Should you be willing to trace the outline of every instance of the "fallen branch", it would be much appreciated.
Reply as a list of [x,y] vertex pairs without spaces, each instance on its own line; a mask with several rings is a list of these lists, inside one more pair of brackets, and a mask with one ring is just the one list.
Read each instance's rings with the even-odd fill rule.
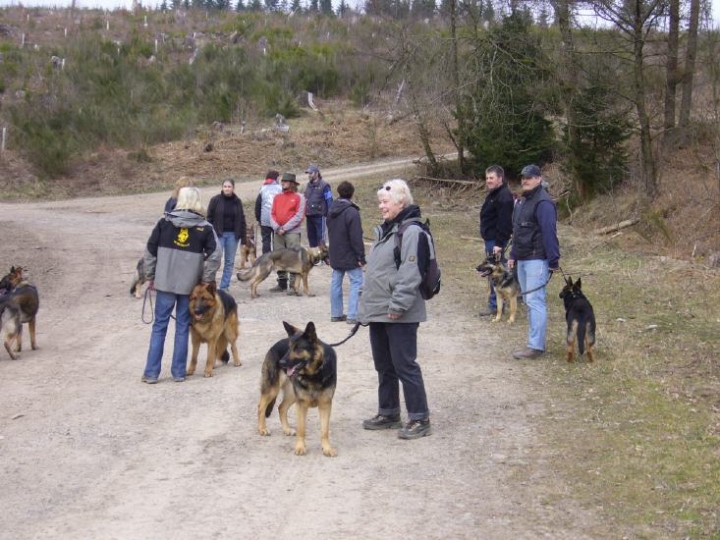
[[636,224],[640,221],[638,217],[634,219],[626,220],[614,225],[604,227],[594,230],[595,234],[601,235],[606,234],[620,230],[631,226]]

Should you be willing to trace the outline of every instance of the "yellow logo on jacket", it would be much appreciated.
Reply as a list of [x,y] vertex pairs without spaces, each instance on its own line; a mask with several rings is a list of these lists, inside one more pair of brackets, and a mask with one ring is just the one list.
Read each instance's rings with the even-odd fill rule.
[[175,244],[180,247],[185,248],[189,247],[189,229],[184,227],[179,230]]

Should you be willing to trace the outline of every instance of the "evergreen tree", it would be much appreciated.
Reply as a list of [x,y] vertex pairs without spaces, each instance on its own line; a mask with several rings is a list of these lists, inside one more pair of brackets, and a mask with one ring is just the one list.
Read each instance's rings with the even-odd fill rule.
[[333,13],[332,4],[332,0],[320,0],[320,12],[326,15],[332,15]]
[[243,0],[237,0],[237,5],[236,3],[235,11],[240,12],[245,11],[245,6]]
[[478,38],[473,57],[477,80],[473,91],[466,96],[456,114],[463,115],[467,132],[457,134],[465,140],[465,145],[474,157],[478,173],[483,174],[486,167],[493,163],[502,163],[510,175],[517,174],[526,163],[547,163],[551,159],[555,144],[551,122],[545,117],[553,112],[549,91],[552,87],[553,74],[549,69],[549,61],[541,49],[538,41],[529,30],[529,24],[522,16],[515,14],[506,18],[503,23]]

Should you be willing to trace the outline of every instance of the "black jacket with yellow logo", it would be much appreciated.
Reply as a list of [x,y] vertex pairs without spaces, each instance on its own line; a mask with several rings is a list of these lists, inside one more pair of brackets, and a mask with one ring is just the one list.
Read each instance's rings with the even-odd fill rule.
[[221,261],[222,249],[216,238],[213,228],[202,215],[188,210],[175,210],[159,220],[152,232],[144,254],[145,275],[148,280],[153,280],[156,290],[188,296],[197,283],[214,281]]

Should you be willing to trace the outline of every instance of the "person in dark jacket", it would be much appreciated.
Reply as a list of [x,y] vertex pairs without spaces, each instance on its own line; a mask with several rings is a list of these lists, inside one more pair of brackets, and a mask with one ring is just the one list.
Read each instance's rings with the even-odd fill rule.
[[[480,211],[480,234],[483,239],[486,257],[494,257],[499,260],[503,255],[512,235],[512,217],[514,205],[514,198],[507,184],[504,180],[504,171],[501,166],[494,165],[486,168],[486,185],[487,195]],[[494,315],[497,310],[496,294],[492,282],[488,277],[489,291],[487,307],[479,312],[479,317]]]
[[[359,294],[363,281],[362,269],[365,264],[365,250],[363,240],[363,233],[359,207],[351,201],[354,194],[354,187],[350,182],[344,181],[337,186],[338,199],[334,201],[329,211],[327,223],[329,238],[329,251],[330,265],[333,269],[330,289],[331,311],[331,322],[341,322],[346,320],[348,324],[355,324],[357,320]],[[350,285],[347,316],[343,312],[343,280],[346,272],[348,276]]]
[[207,212],[207,220],[213,225],[224,254],[224,262],[222,275],[219,288],[227,292],[229,288],[234,268],[238,242],[243,246],[246,242],[246,222],[242,202],[235,192],[235,182],[232,178],[223,181],[221,193],[213,197],[210,201]]
[[176,382],[185,381],[188,350],[188,341],[190,321],[189,306],[189,295],[198,282],[213,282],[220,264],[221,252],[211,225],[205,220],[199,190],[193,186],[180,189],[175,210],[168,213],[156,224],[149,239],[143,256],[145,276],[149,283],[149,288],[157,291],[154,314],[154,319],[145,369],[141,381],[150,384],[158,383],[165,340],[172,310],[176,311],[175,335],[171,367],[171,375]]
[[517,274],[521,291],[527,291],[524,297],[528,310],[529,331],[527,348],[513,352],[513,357],[519,359],[534,359],[543,355],[546,347],[547,316],[546,295],[546,285],[552,272],[559,270],[560,249],[557,234],[557,213],[555,204],[542,184],[543,179],[540,168],[535,165],[528,165],[521,170],[521,177],[523,194],[514,211],[513,218],[513,242],[508,265],[512,270],[517,263]]
[[[421,242],[425,242],[424,248],[431,248],[420,226],[408,226],[403,235],[399,267],[395,258],[396,235],[403,222],[421,222],[420,206],[415,205],[407,183],[402,178],[386,181],[377,193],[380,211],[384,220],[375,230],[376,239],[368,256],[358,315],[360,323],[369,324],[370,343],[374,363],[378,376],[378,411],[376,416],[363,421],[363,428],[368,430],[399,429],[398,437],[402,439],[417,439],[431,434],[430,416],[422,372],[417,360],[417,334],[420,322],[426,321],[426,305],[419,288],[422,280],[418,259]],[[401,382],[409,421],[403,427],[400,412],[400,383]]]
[[328,211],[333,201],[331,187],[323,178],[317,165],[310,165],[306,172],[308,175],[308,182],[305,187],[304,194],[306,202],[306,215],[308,243],[309,247],[316,247],[325,240],[325,222]]
[[179,190],[184,187],[189,187],[194,185],[194,182],[192,178],[185,176],[181,176],[176,182],[173,190],[169,199],[165,202],[164,213],[166,214],[174,210],[176,206]]

